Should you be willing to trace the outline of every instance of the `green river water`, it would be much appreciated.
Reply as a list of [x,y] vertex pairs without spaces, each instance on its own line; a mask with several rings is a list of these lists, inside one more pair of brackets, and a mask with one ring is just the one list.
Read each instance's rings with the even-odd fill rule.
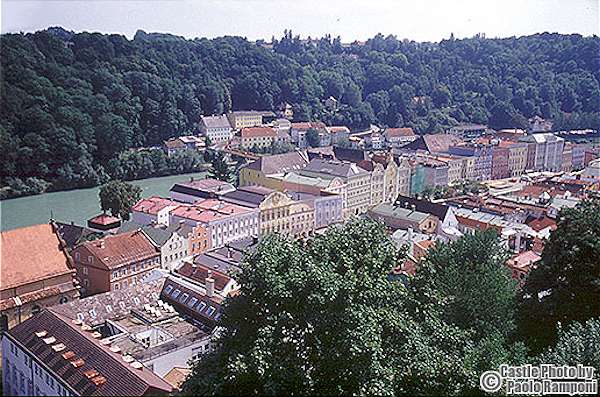
[[[55,220],[67,223],[72,221],[79,225],[85,225],[87,219],[101,212],[98,195],[99,187],[48,193],[38,195],[0,201],[0,227],[2,231],[48,222],[51,214]],[[169,190],[174,183],[189,180],[191,176],[198,178],[204,177],[205,173],[188,174],[146,179],[130,182],[142,188],[142,197],[148,197],[154,195],[168,197]]]

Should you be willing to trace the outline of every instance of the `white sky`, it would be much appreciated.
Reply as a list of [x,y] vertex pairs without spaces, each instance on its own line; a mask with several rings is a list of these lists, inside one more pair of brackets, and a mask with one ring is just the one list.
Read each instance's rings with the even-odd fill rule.
[[456,38],[471,37],[478,33],[485,33],[486,37],[509,37],[542,32],[579,33],[587,36],[599,33],[599,0],[295,0],[53,0],[1,0],[1,32],[37,31],[52,26],[61,26],[68,30],[124,34],[131,39],[138,28],[150,32],[165,32],[192,38],[231,35],[244,36],[250,40],[280,38],[284,29],[291,28],[294,33],[303,36],[319,37],[328,33],[334,36],[340,35],[344,42],[366,39],[380,33],[420,41],[438,41],[453,32]]

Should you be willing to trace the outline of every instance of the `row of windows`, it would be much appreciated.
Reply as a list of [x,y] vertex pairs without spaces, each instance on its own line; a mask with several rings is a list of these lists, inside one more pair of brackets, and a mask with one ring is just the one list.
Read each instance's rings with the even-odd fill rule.
[[[216,308],[199,299],[193,296],[190,297],[189,293],[184,293],[179,289],[174,288],[172,285],[168,285],[165,289],[165,293],[169,295],[180,303],[185,305],[200,313],[204,312],[203,314],[211,318],[216,312]],[[215,320],[218,320],[219,315],[215,316]]]
[[[118,270],[113,271],[111,275],[111,281],[121,277],[125,276],[129,274],[133,274],[137,272],[148,268],[154,265],[160,264],[160,258],[155,258],[153,259],[145,260],[144,262],[138,263],[123,267]],[[83,273],[86,274],[88,273]]]

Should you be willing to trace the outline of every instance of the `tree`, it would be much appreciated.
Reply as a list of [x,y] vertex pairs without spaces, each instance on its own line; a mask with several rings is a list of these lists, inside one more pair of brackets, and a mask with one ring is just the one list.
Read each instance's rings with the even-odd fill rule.
[[480,354],[494,350],[491,344],[482,349],[471,342],[471,331],[463,331],[442,320],[443,302],[431,296],[421,302],[403,283],[390,280],[387,276],[391,268],[401,259],[401,255],[386,234],[382,225],[372,221],[363,220],[352,222],[305,241],[292,241],[275,234],[263,238],[255,252],[245,258],[238,280],[241,286],[240,294],[226,302],[221,320],[223,331],[217,342],[215,351],[207,354],[195,364],[191,376],[182,387],[185,394],[219,395],[294,394],[327,395],[355,394],[398,395],[439,395],[475,393],[481,363],[485,362],[484,368],[496,360]]
[[231,182],[234,176],[233,171],[227,162],[223,153],[219,151],[215,151],[211,156],[211,167],[209,171],[210,177],[227,182]]
[[423,265],[417,273],[413,285],[416,290],[433,290],[448,298],[449,302],[444,311],[445,320],[465,330],[473,329],[478,340],[496,332],[505,339],[512,334],[515,328],[516,304],[516,282],[511,278],[511,274],[505,263],[510,256],[499,240],[497,233],[491,230],[466,235],[454,242],[437,244],[429,252]]
[[533,351],[538,351],[556,341],[556,324],[560,322],[564,327],[574,321],[584,322],[589,319],[600,316],[600,242],[600,199],[590,199],[582,202],[575,207],[562,210],[558,216],[557,228],[550,236],[549,241],[545,244],[541,263],[531,271],[523,288],[520,309],[520,332]]
[[310,128],[306,133],[306,140],[309,146],[312,147],[319,147],[320,145],[320,138],[319,134],[317,130],[313,128]]
[[117,216],[125,220],[129,220],[132,206],[140,200],[142,191],[139,186],[116,180],[114,180],[101,187],[99,193],[101,208],[104,211],[110,211],[113,216]]
[[600,368],[600,318],[591,319],[584,323],[574,322],[565,329],[561,327],[558,328],[556,345],[549,348],[540,355],[537,361],[540,363],[550,363],[560,365],[566,365],[575,366],[579,364],[596,368],[595,377],[600,381],[600,374],[597,369]]

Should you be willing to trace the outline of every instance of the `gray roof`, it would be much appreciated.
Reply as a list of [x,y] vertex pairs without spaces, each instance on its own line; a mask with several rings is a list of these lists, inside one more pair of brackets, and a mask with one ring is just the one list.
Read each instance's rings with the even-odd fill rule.
[[399,206],[394,206],[388,203],[384,203],[378,205],[371,209],[371,212],[377,215],[381,215],[401,219],[418,222],[420,222],[427,218],[429,214],[404,208]]
[[201,120],[204,125],[208,128],[231,128],[230,122],[229,122],[228,118],[224,115],[220,115],[216,116],[202,116]]
[[296,151],[282,154],[261,157],[247,166],[247,168],[263,172],[265,175],[283,173],[290,171],[298,170],[304,168],[308,163],[308,158],[305,151]]
[[264,187],[258,186],[246,186],[225,194],[221,196],[221,199],[228,202],[252,208],[258,208],[259,206],[268,195],[275,191],[275,190]]
[[192,227],[185,223],[173,224],[168,226],[160,225],[141,225],[131,221],[128,221],[123,223],[121,227],[118,229],[118,233],[123,233],[135,230],[140,229],[145,233],[156,246],[161,247],[170,239],[174,232],[183,236],[187,236],[192,231]]
[[368,174],[368,172],[352,163],[321,159],[315,158],[301,171],[301,174],[306,175],[316,174],[329,175],[335,177],[339,177],[346,178],[361,174]]

